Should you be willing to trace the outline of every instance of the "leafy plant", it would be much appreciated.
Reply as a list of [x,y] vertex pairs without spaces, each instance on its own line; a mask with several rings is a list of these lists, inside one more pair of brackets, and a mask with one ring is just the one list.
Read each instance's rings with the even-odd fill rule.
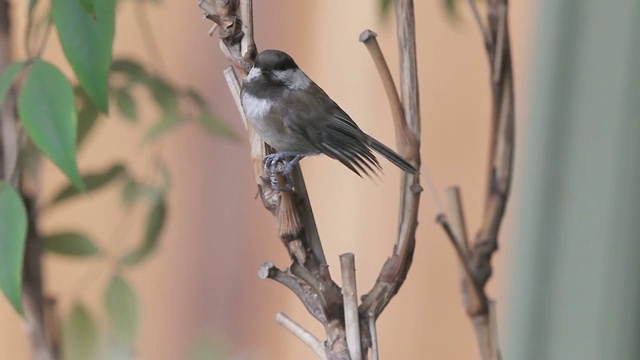
[[[159,117],[143,136],[143,144],[153,143],[186,122],[197,123],[205,132],[229,138],[236,137],[231,128],[213,114],[204,98],[193,89],[180,87],[158,73],[148,72],[142,64],[132,59],[112,59],[117,0],[55,0],[49,1],[29,0],[25,45],[27,57],[6,67],[0,76],[0,103],[15,102],[17,120],[29,138],[20,145],[20,157],[17,168],[0,182],[0,288],[17,312],[23,314],[21,294],[23,263],[29,218],[19,184],[11,181],[18,172],[29,177],[28,168],[38,166],[41,155],[52,161],[67,177],[70,182],[62,187],[37,210],[51,212],[69,202],[87,200],[86,193],[99,191],[114,184],[119,186],[124,210],[141,203],[147,210],[143,239],[119,254],[113,254],[91,235],[72,229],[42,235],[44,250],[49,254],[80,259],[88,259],[105,256],[112,275],[105,287],[104,308],[108,321],[107,331],[103,334],[92,314],[79,297],[71,299],[75,304],[64,322],[62,339],[63,353],[67,359],[96,359],[106,343],[110,358],[131,352],[137,334],[141,306],[133,288],[128,282],[125,270],[143,263],[158,247],[168,214],[167,195],[170,188],[170,174],[160,159],[156,159],[158,172],[157,180],[142,179],[132,173],[123,159],[100,169],[81,172],[77,162],[77,154],[97,124],[115,109],[129,125],[138,126],[143,115],[139,105],[139,92],[147,92],[158,109]],[[65,55],[77,80],[76,86],[52,63],[42,57],[43,50],[49,39],[52,27],[56,28]]]

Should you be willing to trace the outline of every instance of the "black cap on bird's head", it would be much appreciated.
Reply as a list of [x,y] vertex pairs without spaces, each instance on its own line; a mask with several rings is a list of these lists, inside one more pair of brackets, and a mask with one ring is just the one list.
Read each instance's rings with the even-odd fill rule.
[[257,55],[254,65],[255,67],[265,71],[284,71],[294,69],[299,69],[293,58],[286,53],[282,51],[276,50],[264,50]]

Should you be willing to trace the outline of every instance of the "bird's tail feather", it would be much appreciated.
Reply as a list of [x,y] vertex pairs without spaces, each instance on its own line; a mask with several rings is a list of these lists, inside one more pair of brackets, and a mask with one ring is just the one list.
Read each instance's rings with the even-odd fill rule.
[[417,172],[416,168],[394,151],[382,143],[372,137],[369,136],[367,140],[367,145],[387,159],[402,170],[410,174],[416,174]]

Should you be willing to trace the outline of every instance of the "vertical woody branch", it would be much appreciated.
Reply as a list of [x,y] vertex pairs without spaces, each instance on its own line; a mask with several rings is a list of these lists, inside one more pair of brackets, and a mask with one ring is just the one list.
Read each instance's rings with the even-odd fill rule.
[[505,212],[512,181],[515,131],[514,91],[512,65],[507,16],[508,0],[489,0],[486,23],[482,19],[475,0],[468,0],[475,20],[483,39],[489,63],[492,104],[490,151],[487,173],[487,191],[482,222],[472,244],[466,243],[466,231],[463,219],[463,207],[459,189],[453,187],[448,190],[450,216],[454,220],[452,223],[453,231],[448,231],[449,227],[446,217],[439,217],[439,221],[455,247],[464,247],[466,251],[457,251],[464,270],[462,284],[463,301],[468,315],[472,321],[483,360],[496,360],[501,358],[498,342],[495,315],[495,303],[486,294],[486,285],[492,274],[491,258],[498,248],[498,234]]
[[[421,164],[419,151],[421,131],[417,70],[414,9],[412,0],[396,0],[394,3],[396,16],[398,41],[400,56],[400,79],[401,97],[398,95],[386,62],[372,31],[367,30],[361,34],[360,39],[369,50],[380,75],[388,97],[394,118],[394,124],[398,149],[401,155],[411,162],[418,170]],[[398,237],[391,257],[387,259],[372,289],[361,298],[360,315],[365,319],[370,317],[377,318],[402,285],[410,268],[415,247],[415,234],[417,226],[417,216],[422,188],[419,181],[419,174],[411,175],[404,173],[402,177],[400,216]]]
[[[272,279],[287,287],[299,297],[311,315],[324,325],[327,339],[323,344],[307,331],[285,316],[279,315],[278,322],[309,346],[315,353],[330,360],[367,358],[369,347],[373,350],[373,358],[378,359],[375,326],[375,320],[397,292],[405,280],[413,258],[419,201],[422,190],[418,175],[403,174],[399,231],[392,255],[385,263],[374,286],[362,299],[361,305],[357,306],[354,257],[348,254],[341,256],[344,289],[340,289],[330,276],[300,169],[296,166],[293,175],[293,192],[275,191],[263,173],[262,159],[269,149],[253,131],[245,119],[240,97],[241,86],[237,75],[245,77],[257,52],[252,37],[251,0],[200,0],[200,6],[205,12],[205,17],[216,24],[215,29],[219,29],[221,49],[235,67],[225,69],[225,76],[249,134],[255,177],[265,207],[273,213],[280,238],[294,262],[288,269],[281,270],[270,262],[265,262],[258,270],[259,277]],[[383,81],[391,106],[399,153],[419,169],[420,122],[417,72],[414,11],[412,0],[396,0],[395,4],[398,27],[398,35],[401,63],[401,96],[397,91],[373,32],[367,31],[360,37],[371,53]],[[282,189],[287,185],[285,178],[276,178],[278,184]]]
[[[220,35],[220,48],[235,68],[227,68],[224,74],[249,135],[254,172],[260,195],[264,205],[274,216],[279,237],[292,258],[293,264],[287,269],[281,270],[269,262],[263,264],[258,271],[259,277],[272,279],[286,286],[298,296],[312,316],[324,325],[327,339],[323,344],[318,344],[313,336],[304,336],[305,341],[316,353],[319,348],[325,349],[327,359],[349,359],[349,351],[347,347],[342,292],[330,275],[318,233],[303,177],[299,167],[295,167],[292,174],[293,184],[287,184],[286,177],[278,177],[276,181],[279,188],[293,187],[294,191],[283,191],[274,190],[269,178],[265,177],[262,160],[271,150],[252,129],[245,119],[240,96],[241,87],[239,77],[244,78],[253,64],[257,51],[253,36],[252,0],[200,0],[199,5],[205,12],[205,17],[215,23]],[[285,326],[297,336],[309,332],[296,326]],[[292,322],[280,321],[282,325]]]

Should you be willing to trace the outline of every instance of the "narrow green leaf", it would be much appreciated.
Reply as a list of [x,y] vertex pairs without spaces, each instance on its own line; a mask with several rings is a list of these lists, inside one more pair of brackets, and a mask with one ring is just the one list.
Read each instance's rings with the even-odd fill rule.
[[[86,191],[90,192],[97,190],[122,177],[127,173],[126,168],[121,164],[117,163],[104,170],[84,175],[82,179],[86,187]],[[50,205],[58,204],[76,196],[82,194],[77,188],[71,185],[67,185],[58,191],[51,201]]]
[[180,117],[174,116],[176,117],[164,117],[145,132],[143,139],[144,142],[151,142],[156,140],[170,131],[183,122]]
[[79,257],[85,257],[99,254],[100,250],[90,238],[83,234],[75,232],[63,232],[44,236],[44,248],[48,251],[63,255]]
[[16,77],[22,69],[25,63],[19,62],[17,63],[13,63],[4,70],[0,76],[0,108],[4,102],[7,95]]
[[116,104],[121,114],[128,120],[135,123],[138,119],[138,115],[137,106],[133,97],[127,87],[119,89],[116,93]]
[[207,131],[212,134],[230,138],[237,139],[238,137],[236,133],[232,129],[229,125],[219,119],[209,112],[205,112],[196,118],[196,121]]
[[63,352],[65,360],[95,360],[100,358],[100,347],[98,329],[90,314],[84,306],[80,304],[75,304],[64,325],[62,337],[63,337]]
[[52,13],[64,52],[81,84],[100,111],[104,113],[108,113],[108,78],[111,61],[115,19],[115,0],[95,0],[93,15],[88,13],[82,3],[77,0],[53,0]]
[[115,73],[119,73],[123,74],[127,76],[130,82],[145,83],[149,80],[150,77],[141,65],[134,61],[129,59],[117,59],[119,60],[114,60],[111,66],[111,71]]
[[130,266],[136,265],[147,257],[157,248],[159,236],[164,226],[166,215],[166,199],[162,196],[151,203],[150,209],[147,217],[146,228],[143,242],[140,247],[130,252],[121,259],[122,264]]
[[23,261],[27,228],[27,213],[23,202],[18,192],[10,186],[7,182],[0,180],[0,265],[2,269],[0,272],[0,288],[17,312],[23,314],[21,291],[21,285]]
[[99,110],[91,100],[83,89],[79,86],[73,89],[76,97],[76,103],[78,110],[78,126],[77,143],[78,149],[82,145],[87,136],[91,131],[99,118]]
[[18,110],[20,119],[26,131],[43,153],[53,161],[69,178],[73,184],[81,190],[85,189],[80,176],[76,160],[77,115],[75,111],[72,87],[64,75],[54,66],[49,63],[36,59],[30,69],[22,86],[18,101]]
[[158,77],[152,77],[147,80],[146,84],[158,106],[162,109],[164,118],[169,118],[178,117],[178,93],[174,87],[166,81]]
[[105,305],[109,319],[109,322],[115,336],[120,339],[124,340],[128,344],[132,344],[135,340],[138,331],[140,306],[132,287],[120,275],[116,275],[111,280],[107,288],[105,295]]
[[184,96],[192,101],[200,110],[204,112],[207,108],[207,104],[203,97],[194,89],[188,89],[184,92]]

